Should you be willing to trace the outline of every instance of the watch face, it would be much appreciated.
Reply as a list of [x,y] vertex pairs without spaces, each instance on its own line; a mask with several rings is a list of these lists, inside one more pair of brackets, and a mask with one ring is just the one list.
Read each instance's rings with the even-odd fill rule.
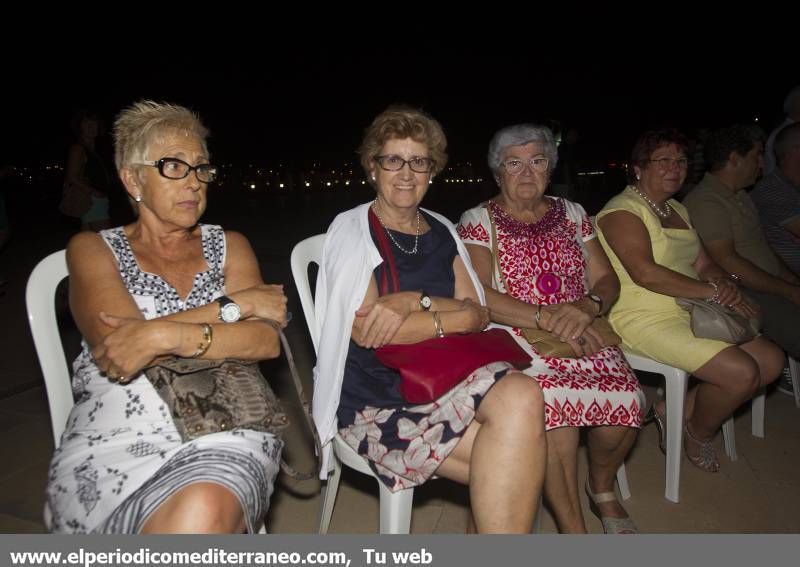
[[420,299],[420,304],[423,310],[427,310],[431,307],[432,303],[431,297],[427,295],[423,295]]
[[238,321],[241,313],[240,308],[236,303],[230,302],[221,307],[220,318],[225,322],[234,322]]

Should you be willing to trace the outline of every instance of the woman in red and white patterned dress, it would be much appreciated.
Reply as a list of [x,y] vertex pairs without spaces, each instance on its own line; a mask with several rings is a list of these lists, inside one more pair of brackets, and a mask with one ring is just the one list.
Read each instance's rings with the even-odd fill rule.
[[[488,161],[501,191],[495,198],[463,213],[458,227],[486,293],[494,326],[509,329],[523,347],[534,355],[534,364],[524,372],[537,380],[545,396],[548,459],[545,493],[561,533],[586,533],[577,480],[577,453],[580,427],[588,427],[589,476],[584,487],[606,533],[636,533],[636,527],[613,493],[615,473],[634,443],[641,422],[645,397],[633,372],[618,347],[606,345],[591,325],[595,318],[604,314],[617,298],[620,283],[595,235],[592,224],[580,204],[544,195],[557,160],[556,146],[549,128],[533,125],[516,125],[497,132],[489,147]],[[519,327],[538,327],[552,332],[571,345],[577,358],[553,358],[539,355],[520,334]],[[502,275],[498,274],[492,252],[492,219],[497,237],[497,249]]]

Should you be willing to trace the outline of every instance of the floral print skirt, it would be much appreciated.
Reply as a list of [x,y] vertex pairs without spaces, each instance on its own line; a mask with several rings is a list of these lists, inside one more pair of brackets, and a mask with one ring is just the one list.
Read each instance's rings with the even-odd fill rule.
[[420,485],[430,478],[456,446],[472,421],[479,405],[491,387],[513,367],[505,362],[495,362],[476,370],[457,386],[435,401],[426,404],[387,409],[368,406],[356,413],[355,422],[350,426],[340,429],[339,433],[348,445],[365,458],[380,480],[393,492]]

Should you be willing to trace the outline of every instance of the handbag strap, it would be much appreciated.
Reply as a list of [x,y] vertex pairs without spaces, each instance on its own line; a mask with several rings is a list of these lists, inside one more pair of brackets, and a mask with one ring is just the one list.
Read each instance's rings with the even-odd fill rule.
[[280,464],[282,471],[294,479],[299,480],[307,480],[317,477],[321,469],[321,460],[322,450],[319,436],[313,420],[311,406],[306,397],[290,345],[281,327],[275,320],[263,319],[277,331],[289,366],[295,388],[296,393],[302,407],[304,419],[312,435],[315,447],[315,453],[314,457],[315,461],[314,470],[307,472],[299,472],[282,458]]
[[380,255],[384,261],[380,269],[379,295],[385,295],[399,291],[400,287],[397,269],[391,247],[385,231],[379,220],[370,206],[368,216],[372,234],[377,246]]

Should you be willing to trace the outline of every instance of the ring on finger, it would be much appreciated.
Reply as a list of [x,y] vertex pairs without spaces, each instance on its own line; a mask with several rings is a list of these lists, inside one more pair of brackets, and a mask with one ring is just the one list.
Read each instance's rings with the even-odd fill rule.
[[579,336],[578,338],[577,336],[576,342],[578,345],[583,346],[586,344],[586,341],[584,337],[583,336]]

